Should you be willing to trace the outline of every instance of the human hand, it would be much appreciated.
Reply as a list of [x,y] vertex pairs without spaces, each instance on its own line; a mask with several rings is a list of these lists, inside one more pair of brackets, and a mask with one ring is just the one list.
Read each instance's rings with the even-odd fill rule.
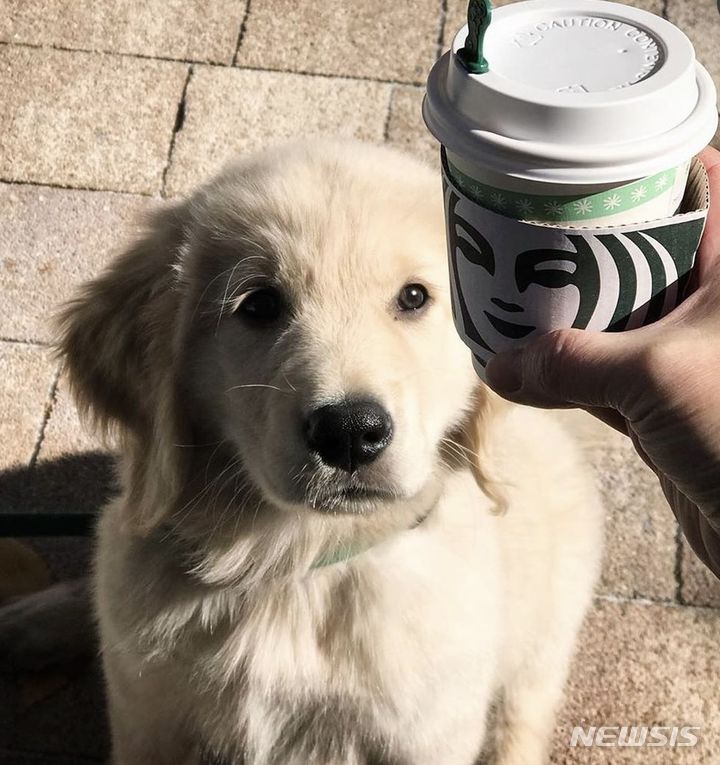
[[700,156],[710,178],[711,204],[688,299],[668,315],[650,326],[622,333],[604,333],[579,330],[558,330],[536,338],[521,348],[496,355],[487,366],[488,384],[503,396],[515,402],[548,408],[581,407],[631,438],[640,456],[656,472],[665,494],[693,550],[720,577],[720,152],[708,147]]

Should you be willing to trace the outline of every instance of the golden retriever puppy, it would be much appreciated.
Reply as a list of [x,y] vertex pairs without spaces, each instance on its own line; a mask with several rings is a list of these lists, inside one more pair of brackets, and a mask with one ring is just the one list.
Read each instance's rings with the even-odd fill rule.
[[292,144],[236,162],[189,198],[152,215],[146,235],[88,285],[64,313],[61,345],[79,405],[120,438],[122,494],[102,513],[96,559],[96,600],[109,701],[115,765],[177,765],[207,761],[251,765],[472,765],[485,747],[504,765],[543,763],[576,634],[591,595],[601,549],[601,515],[592,482],[572,443],[544,414],[499,402],[478,380],[452,324],[439,174],[391,150],[349,142],[316,141]]

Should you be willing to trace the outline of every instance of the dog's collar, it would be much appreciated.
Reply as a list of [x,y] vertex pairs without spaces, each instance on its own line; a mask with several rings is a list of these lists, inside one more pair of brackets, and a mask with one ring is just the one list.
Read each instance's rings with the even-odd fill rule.
[[[333,550],[320,555],[310,567],[311,571],[346,562],[366,552],[386,540],[382,539],[365,545],[359,544],[347,544],[341,545]],[[195,551],[193,543],[181,538],[170,524],[161,524],[156,531],[161,534],[164,541],[174,540],[184,551],[190,561]],[[409,531],[421,526],[432,513],[437,503],[433,502],[428,509],[414,519],[404,530]]]
[[[331,551],[321,555],[311,566],[309,570],[314,570],[346,562],[371,549],[380,542],[374,542],[366,545],[352,544],[343,544]],[[412,530],[423,524],[431,514],[434,507],[434,505],[421,515],[415,518],[411,524],[405,530],[407,531]]]

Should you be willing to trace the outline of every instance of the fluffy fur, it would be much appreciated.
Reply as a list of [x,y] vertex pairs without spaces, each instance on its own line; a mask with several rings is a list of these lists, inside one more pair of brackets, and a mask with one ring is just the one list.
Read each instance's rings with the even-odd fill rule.
[[[352,143],[303,142],[238,161],[188,199],[153,213],[145,235],[88,285],[64,313],[61,347],[79,406],[120,439],[122,493],[102,513],[96,559],[96,603],[108,689],[115,765],[177,765],[209,759],[250,765],[472,765],[484,747],[502,765],[543,763],[576,634],[591,595],[601,548],[600,511],[589,476],[570,440],[544,414],[501,403],[478,381],[452,325],[438,174],[388,149]],[[311,410],[346,396],[372,396],[392,414],[395,437],[379,459],[351,474],[323,465],[304,443],[302,422]],[[287,310],[273,326],[259,328],[241,317],[245,296],[269,284],[282,292]],[[397,311],[396,296],[407,283],[425,284],[431,301],[414,315]]]

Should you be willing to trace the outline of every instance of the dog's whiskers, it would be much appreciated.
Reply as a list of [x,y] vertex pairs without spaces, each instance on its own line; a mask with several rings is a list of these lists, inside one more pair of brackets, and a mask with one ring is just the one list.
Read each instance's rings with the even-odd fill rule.
[[288,390],[284,390],[276,386],[270,384],[258,383],[253,383],[251,384],[242,384],[231,387],[225,390],[226,394],[232,391],[240,389],[251,388],[267,388],[285,394],[292,395],[292,391]]
[[[181,524],[193,510],[201,500],[203,500],[207,495],[227,472],[237,466],[240,461],[239,455],[235,456],[212,480],[208,480],[208,474],[212,460],[220,447],[225,441],[225,439],[219,442],[216,448],[208,459],[205,469],[205,478],[203,487],[180,508],[174,513],[175,523],[177,525]],[[216,491],[212,501],[214,502],[217,495]]]
[[[206,295],[214,283],[230,271],[233,270],[229,268],[222,271],[210,280],[206,286],[195,304],[191,318],[191,322],[194,319]],[[237,265],[231,268],[237,268]],[[250,259],[249,257],[244,260]]]
[[444,437],[441,440],[441,444],[451,453],[468,464],[472,464],[477,459],[477,455],[475,452],[450,438]]
[[476,452],[464,445],[448,437],[443,437],[441,440],[446,443],[453,445],[464,452],[466,452],[475,457],[477,456]]
[[228,294],[232,280],[236,271],[244,261],[240,261],[231,270],[226,283],[223,297],[219,302],[219,309],[216,326],[216,334],[219,329],[220,323],[222,318],[225,314],[228,306],[234,303],[235,297],[244,286],[251,281],[258,278],[258,274],[247,274],[235,287],[233,293],[232,299],[228,300]]
[[[256,507],[251,520],[250,528],[252,533],[255,529],[255,525],[259,511],[263,504],[263,498],[259,497]],[[241,509],[241,513],[245,508],[250,499],[250,495],[248,495]]]
[[289,380],[285,372],[283,372],[282,375],[289,388],[294,392],[297,392],[296,388],[295,388]]
[[474,463],[475,459],[464,452],[469,450],[462,450],[461,446],[451,441],[447,441],[441,438],[441,445],[439,457],[441,462],[448,468],[452,469],[457,463],[453,459],[463,465],[471,467]]
[[[216,494],[213,505],[228,484],[242,477],[242,479],[234,490],[230,498],[216,520],[210,533],[208,538],[211,545],[214,542],[217,532],[222,529],[227,514],[235,504],[237,497],[250,485],[247,479],[243,474],[242,466],[225,481]],[[237,529],[237,517],[235,527]]]
[[219,302],[219,305],[221,312],[225,312],[229,306],[234,310],[237,303],[237,297],[245,287],[248,284],[253,281],[258,282],[263,279],[263,275],[259,273],[249,273],[234,286],[232,292],[228,296],[227,292]]
[[292,483],[299,484],[302,479],[307,471],[311,468],[309,464],[306,460],[302,465],[298,471],[294,474],[290,476]]
[[224,439],[220,441],[206,443],[202,444],[198,444],[190,443],[192,444],[173,443],[172,446],[178,448],[188,449],[203,448],[207,448],[213,446],[217,448],[227,439]]

